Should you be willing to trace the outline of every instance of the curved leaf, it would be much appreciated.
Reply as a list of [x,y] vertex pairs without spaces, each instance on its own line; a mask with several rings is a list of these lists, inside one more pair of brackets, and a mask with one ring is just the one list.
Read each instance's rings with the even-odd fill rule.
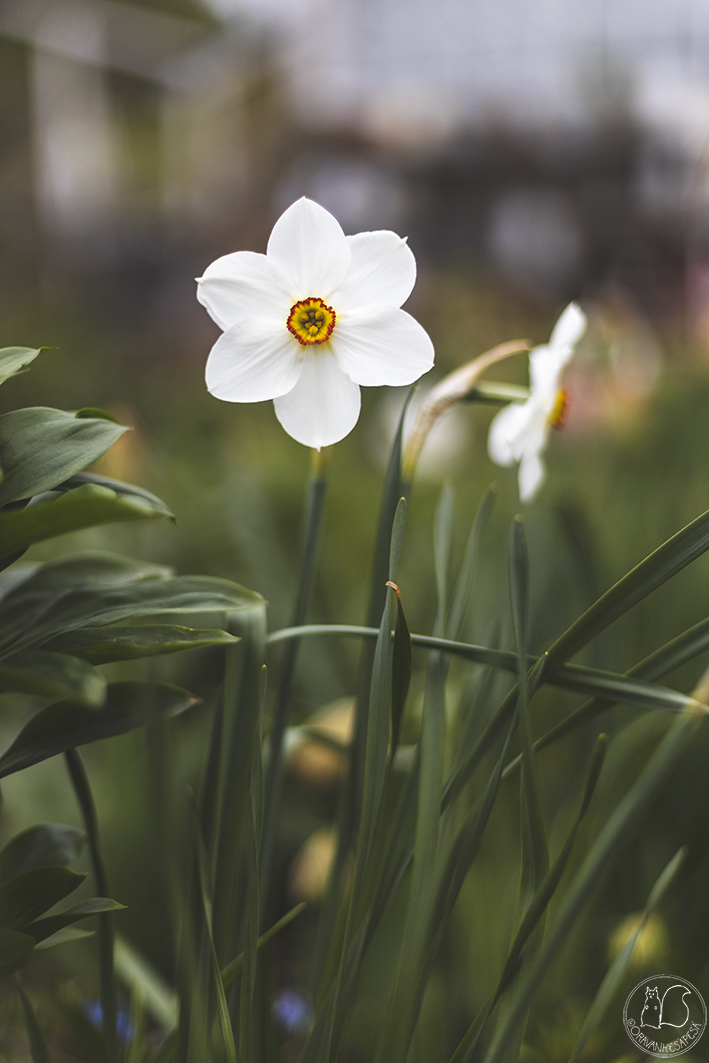
[[25,650],[0,660],[0,692],[18,692],[34,694],[50,698],[73,698],[86,705],[95,706],[102,704],[106,691],[106,681],[104,676],[88,662],[67,654],[40,650]]
[[108,555],[90,554],[45,566],[8,595],[0,604],[0,652],[16,647],[42,643],[59,634],[74,629],[110,624],[139,617],[169,613],[222,612],[239,611],[264,602],[261,596],[230,581],[206,577],[168,577],[170,569]]
[[95,897],[81,902],[62,912],[27,924],[24,929],[26,933],[31,935],[37,944],[78,921],[99,913],[123,910],[126,906],[110,898]]
[[27,723],[11,746],[0,759],[0,777],[6,776],[69,749],[94,741],[117,735],[145,725],[157,719],[182,712],[200,700],[185,690],[166,684],[148,682],[126,681],[109,684],[106,701],[101,709],[93,710],[71,701],[62,701],[48,707],[37,714]]
[[53,865],[65,865],[73,861],[81,852],[87,840],[86,832],[71,826],[55,824],[40,824],[27,829],[11,839],[0,852],[0,885],[34,868]]
[[48,866],[35,868],[25,872],[0,886],[0,927],[22,930],[26,926],[80,886],[87,874],[74,872],[63,866]]
[[0,461],[5,477],[0,487],[0,506],[50,490],[95,461],[128,429],[101,418],[79,417],[72,413],[44,407],[33,407],[9,412],[0,417]]
[[31,936],[10,929],[0,928],[0,979],[9,976],[24,966],[30,959],[34,951],[34,941]]
[[201,647],[232,644],[238,640],[235,636],[219,629],[196,629],[175,625],[151,625],[135,627],[100,627],[78,628],[57,636],[44,644],[45,648],[70,652],[76,657],[98,664],[164,654]]
[[68,926],[60,930],[39,942],[36,946],[36,950],[45,950],[69,942],[96,936],[96,931],[77,928],[72,926]]
[[64,492],[88,484],[98,485],[111,489],[120,497],[127,497],[136,498],[145,502],[155,510],[156,514],[169,518],[174,519],[174,515],[164,502],[155,495],[143,488],[117,480],[87,472],[80,472],[58,485],[56,489]]
[[137,495],[120,495],[111,489],[98,485],[86,484],[69,492],[40,501],[23,509],[7,510],[0,512],[0,537],[3,558],[16,554],[34,543],[84,528],[119,521],[164,517],[164,512],[155,509],[149,502]]
[[19,373],[39,355],[41,349],[32,349],[21,347],[9,347],[0,349],[0,384],[4,383],[9,378]]

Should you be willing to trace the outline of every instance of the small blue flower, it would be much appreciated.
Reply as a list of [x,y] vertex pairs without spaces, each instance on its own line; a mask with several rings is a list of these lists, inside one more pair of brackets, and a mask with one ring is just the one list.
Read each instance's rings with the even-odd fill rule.
[[278,995],[273,1004],[272,1011],[275,1021],[289,1033],[305,1032],[309,1029],[312,1022],[313,1014],[312,1004],[302,995],[295,990],[284,990]]
[[[135,1032],[128,1008],[124,1007],[118,1009],[116,1024],[117,1037],[121,1043],[126,1044],[132,1040]],[[101,1031],[103,1027],[103,1010],[100,1001],[92,999],[86,999],[81,1002],[82,1009],[91,1024],[96,1030]]]

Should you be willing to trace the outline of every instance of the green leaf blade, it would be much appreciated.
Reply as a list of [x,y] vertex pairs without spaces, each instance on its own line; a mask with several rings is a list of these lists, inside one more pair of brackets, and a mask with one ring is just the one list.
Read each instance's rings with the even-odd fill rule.
[[68,652],[95,665],[167,654],[192,649],[234,644],[239,639],[228,632],[218,629],[198,629],[175,625],[150,624],[133,627],[104,626],[73,629],[51,639],[43,645],[46,649]]
[[87,838],[86,832],[74,827],[56,824],[40,824],[29,828],[12,838],[0,851],[0,885],[32,869],[45,866],[65,866],[78,857],[84,848]]
[[19,692],[38,695],[52,699],[71,698],[85,705],[95,707],[101,705],[105,697],[106,689],[106,678],[91,664],[74,656],[63,653],[49,652],[42,650],[24,650],[0,660],[0,692]]
[[0,927],[0,978],[7,977],[22,968],[31,958],[35,948],[33,937],[14,930]]
[[35,867],[0,886],[0,927],[13,930],[24,930],[27,925],[80,886],[87,875],[74,872],[63,866]]
[[0,779],[57,754],[87,743],[115,736],[145,725],[157,719],[178,714],[201,700],[182,689],[167,684],[131,681],[109,684],[106,701],[101,709],[93,710],[71,701],[62,701],[48,707],[37,714],[27,723],[13,743],[0,759]]
[[0,349],[0,384],[4,383],[7,379],[22,372],[40,354],[41,349],[33,349],[21,347],[9,347]]
[[0,416],[0,461],[5,477],[0,486],[0,507],[49,490],[95,461],[128,429],[101,418],[78,417],[74,414],[45,407],[32,407],[10,412]]

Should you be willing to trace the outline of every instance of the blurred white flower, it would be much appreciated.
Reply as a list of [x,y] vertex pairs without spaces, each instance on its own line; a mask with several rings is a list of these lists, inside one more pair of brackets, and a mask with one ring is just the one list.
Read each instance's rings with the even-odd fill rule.
[[354,428],[360,412],[360,386],[408,385],[432,367],[434,356],[432,342],[423,328],[400,307],[412,291],[416,274],[415,259],[405,240],[390,231],[365,232],[346,237],[337,221],[326,209],[303,197],[285,211],[273,228],[265,255],[241,250],[212,262],[198,282],[198,298],[223,332],[207,359],[206,378],[209,391],[218,398],[234,402],[256,402],[273,398],[277,417],[287,432],[300,443],[317,449],[338,442]]
[[550,428],[563,426],[567,403],[567,393],[559,387],[561,373],[571,358],[575,347],[586,329],[587,319],[582,310],[572,302],[562,313],[555,326],[548,344],[534,348],[530,353],[530,397],[523,403],[514,403],[501,410],[492,421],[488,439],[488,451],[492,461],[504,467],[519,461],[519,490],[522,501],[531,501],[544,479],[544,467],[541,456],[546,444]]

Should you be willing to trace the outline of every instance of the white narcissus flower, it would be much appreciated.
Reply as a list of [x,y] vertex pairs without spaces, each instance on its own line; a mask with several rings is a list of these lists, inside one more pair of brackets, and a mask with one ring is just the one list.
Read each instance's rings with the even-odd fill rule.
[[433,344],[424,329],[401,307],[413,288],[416,275],[415,259],[405,240],[388,230],[346,236],[335,218],[326,209],[303,197],[286,210],[273,227],[265,255],[246,251],[226,255],[212,263],[198,281],[198,298],[223,332],[209,356],[206,368],[207,388],[218,398],[234,402],[257,402],[273,398],[277,417],[287,432],[300,443],[318,449],[341,440],[356,424],[360,409],[360,386],[409,385],[433,366]]
[[544,467],[541,456],[546,444],[550,428],[563,426],[567,403],[567,393],[559,387],[561,373],[573,354],[576,345],[586,329],[587,319],[582,310],[572,302],[562,313],[555,326],[548,344],[537,347],[530,352],[530,397],[523,403],[514,403],[501,410],[492,421],[488,439],[488,451],[492,461],[504,467],[519,461],[519,490],[522,501],[531,501],[544,479]]

